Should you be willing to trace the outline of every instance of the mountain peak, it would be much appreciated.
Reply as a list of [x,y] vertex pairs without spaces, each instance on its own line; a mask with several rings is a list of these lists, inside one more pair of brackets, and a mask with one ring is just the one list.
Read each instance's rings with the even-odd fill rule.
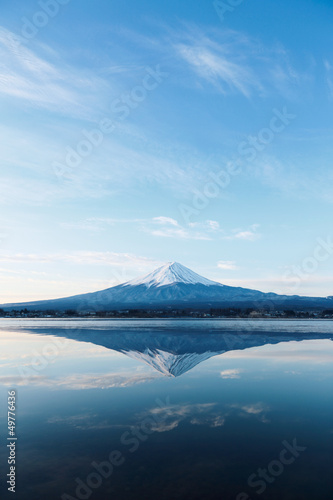
[[168,262],[151,273],[125,283],[125,285],[146,285],[148,289],[153,286],[158,287],[177,283],[192,284],[202,284],[207,286],[218,285],[223,286],[218,283],[205,278],[194,272],[188,268],[177,262]]

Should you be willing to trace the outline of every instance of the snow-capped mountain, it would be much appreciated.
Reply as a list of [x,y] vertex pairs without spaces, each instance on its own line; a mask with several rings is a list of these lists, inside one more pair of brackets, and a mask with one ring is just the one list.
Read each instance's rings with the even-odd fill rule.
[[130,281],[124,284],[124,286],[129,286],[146,285],[147,288],[154,287],[160,287],[177,283],[192,284],[200,284],[208,286],[215,285],[224,286],[216,282],[207,279],[194,272],[188,268],[176,262],[172,262],[164,265],[147,275]]
[[0,306],[5,310],[26,308],[32,310],[55,310],[59,311],[74,310],[79,312],[133,309],[197,308],[223,307],[252,307],[259,308],[264,307],[272,309],[279,307],[288,308],[306,307],[311,308],[333,308],[333,298],[324,299],[307,297],[278,295],[274,293],[265,293],[255,290],[229,286],[204,278],[176,261],[162,266],[149,274],[117,286],[96,292],[59,299],[15,304],[7,304]]

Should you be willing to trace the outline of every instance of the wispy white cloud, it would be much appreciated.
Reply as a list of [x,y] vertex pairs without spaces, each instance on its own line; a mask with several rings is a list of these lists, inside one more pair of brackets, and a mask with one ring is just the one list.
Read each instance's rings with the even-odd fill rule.
[[240,407],[241,410],[251,415],[256,415],[261,414],[269,409],[266,404],[260,403],[254,403],[256,404],[245,405]]
[[191,228],[204,229],[209,230],[212,232],[217,232],[221,229],[220,226],[219,222],[218,222],[214,220],[207,220],[203,222],[191,222],[187,225]]
[[235,239],[240,239],[252,241],[259,238],[259,235],[253,231],[239,231],[241,232],[237,232],[234,236]]
[[238,270],[239,268],[234,261],[219,261],[217,264],[217,266],[219,269],[226,270]]
[[[257,240],[261,236],[258,232],[259,224],[252,224],[249,229],[245,230],[239,229],[235,229],[228,231],[222,228],[217,220],[207,220],[200,222],[189,223],[185,225],[181,225],[177,220],[166,217],[154,217],[151,222],[146,221],[145,230],[155,236],[184,239],[205,240],[225,239],[230,240],[235,239],[253,241]],[[229,261],[225,262],[220,260],[218,267],[226,269],[238,269],[233,262]]]
[[329,163],[323,164],[318,158],[314,159],[309,173],[304,169],[296,165],[291,161],[282,161],[274,157],[266,156],[252,165],[248,165],[246,169],[248,174],[262,184],[285,194],[286,196],[298,199],[318,199],[329,203],[333,203],[332,185],[333,179],[333,175],[331,167]]
[[233,230],[231,235],[225,237],[226,239],[233,240],[233,239],[237,240],[241,240],[254,241],[260,238],[261,236],[258,232],[258,230],[260,226],[258,224],[254,224],[250,226],[250,228],[245,230],[241,229],[235,229]]
[[170,225],[177,227],[179,226],[177,221],[175,219],[168,217],[160,216],[158,217],[154,217],[153,220],[155,222],[163,224]]
[[248,97],[251,92],[251,88],[259,86],[257,81],[250,69],[232,61],[220,52],[213,52],[213,50],[199,44],[191,45],[180,44],[175,47],[180,57],[186,61],[200,77],[212,83],[224,93],[226,93],[225,87],[236,90]]
[[[186,224],[182,224],[172,217],[164,216],[157,216],[150,218],[135,218],[131,219],[94,217],[83,220],[76,223],[61,223],[62,227],[74,229],[90,230],[94,232],[106,230],[108,227],[127,224],[134,225],[137,230],[145,232],[157,237],[181,239],[186,240],[205,240],[209,241],[214,239],[241,240],[255,241],[261,237],[258,224],[253,224],[247,229],[236,228],[228,231],[222,228],[219,222],[214,220],[207,220],[199,222],[190,222]],[[218,266],[222,269],[228,269],[233,270],[238,269],[233,261],[219,261]]]
[[311,72],[301,72],[296,70],[291,61],[291,56],[285,47],[280,42],[278,44],[272,47],[268,54],[267,47],[266,49],[267,67],[265,64],[266,78],[267,82],[271,83],[277,92],[282,96],[288,99],[294,100],[296,99],[301,88],[305,91],[308,85],[312,80]]
[[76,374],[63,378],[53,380],[52,383],[56,388],[67,388],[75,390],[81,390],[97,388],[105,389],[113,387],[127,387],[153,381],[161,376],[158,374],[136,374],[110,373],[108,374]]
[[50,417],[47,421],[48,424],[56,424],[67,425],[81,430],[102,429],[106,429],[113,428],[117,426],[122,428],[122,424],[116,425],[112,424],[106,420],[101,420],[97,414],[92,414],[88,413],[86,414],[82,414],[67,416],[58,416]]
[[326,73],[326,81],[328,93],[330,100],[332,100],[333,98],[333,66],[328,60],[324,60],[324,66]]
[[206,417],[195,417],[190,420],[191,425],[205,425],[214,428],[223,426],[225,422],[225,416],[221,415],[215,415],[217,414]]
[[102,389],[106,389],[114,387],[128,387],[153,381],[161,376],[158,374],[149,374],[115,373],[108,373],[104,374],[75,374],[64,377],[52,378],[42,375],[33,375],[25,377],[15,376],[0,376],[0,383],[6,386],[9,386],[14,384],[20,386],[46,386],[53,389],[78,390],[84,390],[97,388]]
[[201,80],[211,84],[223,94],[237,92],[249,98],[255,95],[265,96],[270,93],[277,92],[287,98],[293,99],[298,96],[295,89],[309,80],[308,74],[298,72],[291,62],[289,54],[281,44],[274,46],[268,46],[240,32],[225,29],[221,30],[208,29],[204,31],[197,27],[187,26],[177,32],[173,32],[171,39],[177,57],[186,62],[188,66],[197,76]]
[[153,429],[158,432],[168,432],[178,427],[181,422],[186,421],[193,425],[202,425],[212,427],[219,427],[224,425],[227,418],[237,411],[242,416],[254,417],[264,423],[268,422],[266,415],[269,410],[268,406],[260,402],[251,404],[228,405],[221,410],[216,403],[201,403],[193,404],[187,403],[171,405],[161,408],[154,408],[138,416],[141,418],[150,415],[157,417],[159,421]]
[[53,121],[49,131],[37,130],[38,122],[29,130],[21,130],[7,126],[0,127],[0,132],[4,140],[2,151],[2,166],[0,188],[0,204],[15,205],[51,206],[63,199],[90,200],[114,197],[124,192],[136,196],[146,190],[148,185],[151,189],[160,189],[176,199],[192,196],[192,192],[205,178],[205,174],[198,165],[193,165],[193,153],[187,151],[185,155],[181,148],[171,154],[165,146],[151,144],[148,138],[141,138],[142,147],[137,150],[130,145],[133,139],[127,132],[106,137],[102,144],[94,149],[89,157],[83,159],[78,168],[68,169],[61,178],[57,177],[53,167],[54,160],[63,164],[68,147],[76,148],[78,142],[84,139],[82,128],[91,129],[91,124],[81,124],[79,131],[76,125],[66,123],[63,127],[58,127]]
[[266,416],[270,409],[267,405],[261,402],[256,403],[246,404],[245,405],[239,404],[228,405],[231,410],[238,412],[242,416],[246,416],[255,417],[264,424],[270,422]]
[[140,257],[127,253],[102,252],[94,251],[75,251],[77,252],[46,254],[25,254],[21,253],[15,254],[10,254],[0,253],[0,262],[26,263],[33,262],[41,263],[64,262],[75,264],[100,264],[114,266],[125,266],[136,269],[145,266],[152,266],[160,263],[159,261],[155,261],[144,257]]
[[233,379],[240,378],[240,375],[242,370],[238,369],[226,369],[228,370],[221,371],[220,374],[222,378],[227,379]]
[[189,224],[185,226],[180,225],[177,220],[167,217],[154,217],[151,222],[145,224],[145,231],[146,231],[155,236],[171,238],[202,240],[208,240],[212,239],[211,235],[218,227],[218,222],[216,226],[212,225],[212,221],[207,221],[207,223],[195,224]]
[[[177,26],[172,27],[163,23],[159,24],[161,34],[166,33],[158,39],[142,35],[128,30],[122,30],[121,34],[133,43],[140,45],[144,51],[148,48],[166,59],[169,67],[175,69],[177,73],[177,84],[190,85],[200,91],[207,91],[206,83],[222,94],[239,93],[247,98],[251,98],[256,96],[265,97],[278,94],[287,99],[298,100],[300,92],[307,92],[313,81],[313,69],[310,64],[308,68],[300,70],[287,48],[280,42],[268,44],[263,42],[258,38],[241,31],[232,30],[225,27],[217,29],[210,26],[182,22]],[[170,58],[170,53],[174,54],[175,58]],[[184,61],[186,65],[184,71]]]
[[171,405],[161,408],[154,408],[150,410],[144,415],[140,415],[141,419],[143,416],[150,415],[157,416],[159,421],[154,427],[154,430],[158,432],[168,432],[178,427],[181,422],[186,420],[193,425],[204,425],[212,427],[216,427],[224,425],[225,419],[223,415],[216,410],[216,403],[199,403],[195,404],[186,403]]
[[101,231],[105,230],[110,226],[122,225],[126,224],[131,225],[135,225],[138,230],[148,233],[154,236],[166,238],[188,239],[199,240],[210,240],[224,233],[218,222],[213,220],[207,220],[202,222],[190,223],[183,225],[179,223],[176,219],[166,216],[157,216],[150,218],[141,218],[123,219],[96,217],[88,218],[77,223],[61,223],[62,227],[94,231]]
[[0,56],[1,60],[0,75],[0,94],[23,100],[32,106],[45,108],[74,116],[88,116],[89,103],[93,107],[92,95],[108,88],[107,82],[86,71],[82,72],[76,68],[67,66],[53,51],[40,45],[34,44],[34,48],[45,55],[40,55],[22,43],[18,44],[14,34],[5,28],[0,27]]
[[129,426],[125,422],[111,423],[109,419],[104,417],[104,418],[97,414],[89,413],[82,414],[67,416],[61,416],[57,415],[53,417],[50,417],[47,421],[48,424],[59,425],[64,425],[72,427],[76,429],[83,430],[99,430],[106,429],[125,428]]
[[150,414],[161,414],[163,413],[169,416],[186,417],[191,415],[194,413],[200,413],[204,412],[209,411],[216,406],[216,403],[198,403],[194,404],[186,403],[187,404],[171,405],[161,408],[154,408],[150,410]]
[[[124,283],[134,278],[145,274],[162,265],[164,262],[128,253],[103,252],[97,251],[78,251],[51,253],[13,253],[2,251],[0,255],[0,263],[6,264],[0,270],[0,279],[3,287],[0,293],[0,303],[13,303],[27,301],[50,299],[101,290]],[[54,267],[58,267],[56,273]]]

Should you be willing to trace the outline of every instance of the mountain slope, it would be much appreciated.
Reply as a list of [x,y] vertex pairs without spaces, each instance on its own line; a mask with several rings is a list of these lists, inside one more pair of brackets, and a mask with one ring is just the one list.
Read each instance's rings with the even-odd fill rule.
[[55,310],[62,311],[73,309],[79,312],[131,309],[177,308],[242,307],[295,308],[299,307],[318,308],[328,308],[333,307],[333,299],[278,295],[273,293],[265,293],[255,290],[223,285],[205,278],[178,263],[174,262],[162,266],[148,275],[132,280],[120,285],[100,291],[60,299],[14,304],[6,304],[0,307],[6,310],[27,308],[29,310]]

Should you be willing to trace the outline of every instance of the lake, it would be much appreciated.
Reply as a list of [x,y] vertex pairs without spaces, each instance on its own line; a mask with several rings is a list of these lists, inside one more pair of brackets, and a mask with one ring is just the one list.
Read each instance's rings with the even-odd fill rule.
[[[0,464],[0,498],[12,498],[14,494],[7,490],[8,459],[11,449],[8,443],[15,443],[15,497],[19,500],[89,499],[230,500],[331,500],[333,496],[333,322],[322,320],[127,320],[1,319],[0,324]],[[8,435],[7,399],[10,391],[15,391],[15,442]]]

